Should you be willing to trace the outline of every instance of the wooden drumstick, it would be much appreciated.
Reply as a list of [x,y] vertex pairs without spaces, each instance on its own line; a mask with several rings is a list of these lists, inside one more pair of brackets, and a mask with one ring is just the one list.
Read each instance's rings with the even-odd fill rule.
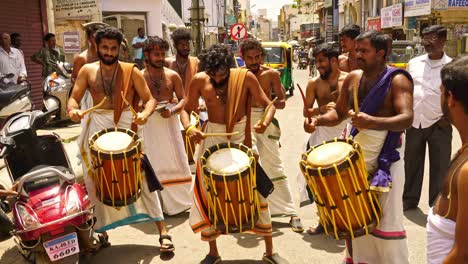
[[108,97],[104,97],[101,102],[94,106],[82,112],[82,114],[83,116],[94,111],[102,106],[105,102],[107,98]]
[[[303,100],[304,105],[304,109],[308,109],[307,104],[306,96],[305,95],[300,85],[299,84],[298,82],[297,85],[297,86],[301,94],[301,96]],[[311,118],[309,115],[308,118],[309,123],[311,122]]]
[[134,117],[137,117],[138,115],[134,108],[131,105],[127,100],[124,95],[123,90],[121,93],[122,98],[125,103],[129,108],[129,109],[132,113]]
[[359,81],[359,79],[357,79],[354,84],[353,89],[353,96],[354,106],[354,110],[355,114],[357,114],[359,113],[358,98]]
[[277,99],[279,97],[275,97],[268,105],[265,109],[265,112],[264,112],[260,121],[260,122],[262,125],[265,120],[268,112],[271,107]]
[[230,133],[206,133],[205,132],[204,137],[213,137],[224,136],[228,137],[226,136],[232,136],[237,135],[240,133],[237,131]]

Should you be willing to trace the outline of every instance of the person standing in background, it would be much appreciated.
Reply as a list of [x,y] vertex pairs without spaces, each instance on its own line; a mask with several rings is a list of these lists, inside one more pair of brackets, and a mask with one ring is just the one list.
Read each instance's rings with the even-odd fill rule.
[[132,42],[132,46],[135,50],[134,51],[134,61],[137,65],[141,71],[144,67],[144,56],[143,52],[144,42],[145,42],[147,38],[145,34],[144,28],[139,27],[137,31],[138,35],[134,37]]

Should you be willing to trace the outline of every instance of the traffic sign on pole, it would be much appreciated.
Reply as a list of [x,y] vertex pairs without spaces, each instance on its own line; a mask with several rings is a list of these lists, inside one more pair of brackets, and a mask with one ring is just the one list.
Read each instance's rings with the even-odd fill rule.
[[243,39],[247,37],[247,30],[244,24],[240,23],[236,23],[236,24],[231,25],[230,30],[230,34],[231,38],[235,40],[239,40]]

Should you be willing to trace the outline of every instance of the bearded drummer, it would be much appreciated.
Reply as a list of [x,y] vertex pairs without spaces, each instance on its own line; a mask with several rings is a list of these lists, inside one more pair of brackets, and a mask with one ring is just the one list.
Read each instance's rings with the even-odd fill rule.
[[[233,53],[226,47],[221,45],[213,45],[200,55],[201,66],[205,71],[196,74],[192,80],[188,93],[188,101],[181,113],[181,121],[189,136],[196,142],[200,144],[195,154],[198,163],[199,158],[204,150],[214,145],[227,142],[238,143],[243,143],[251,147],[251,126],[248,122],[248,101],[252,96],[260,106],[267,107],[270,101],[262,90],[254,74],[245,69],[229,69],[234,63]],[[206,189],[201,179],[201,175],[197,175],[195,180],[194,195],[194,201],[190,213],[190,226],[195,233],[200,232],[202,240],[209,242],[209,254],[199,263],[204,264],[221,263],[221,258],[218,251],[216,241],[217,237],[221,235],[221,231],[214,228],[207,216],[209,212],[205,212],[206,205],[202,202],[207,194]],[[266,199],[259,194],[261,209],[257,223],[252,231],[264,237],[266,248],[263,260],[269,263],[289,263],[276,253],[273,255],[272,229],[271,220]],[[190,124],[189,114],[198,108],[198,99],[201,95],[205,100],[208,113],[208,120],[204,131],[199,130]],[[256,133],[264,133],[273,118],[276,109],[272,105],[267,112],[265,120],[259,120],[253,127]],[[205,137],[205,132],[221,133],[238,132],[238,134],[230,137]]]
[[[92,97],[94,105],[100,104],[98,109],[90,113],[78,141],[83,159],[83,164],[91,164],[88,141],[89,137],[102,129],[114,127],[127,128],[136,131],[136,125],[144,125],[156,106],[156,101],[152,96],[143,76],[135,65],[119,62],[118,57],[123,36],[116,28],[108,27],[96,31],[97,54],[100,61],[93,63],[85,64],[79,72],[72,94],[68,102],[68,112],[72,121],[79,122],[83,117],[83,111],[79,110],[79,104],[85,92],[89,91]],[[96,232],[101,233],[100,239],[104,246],[109,246],[107,231],[120,226],[150,221],[154,222],[160,231],[161,252],[174,250],[174,248],[164,228],[163,215],[157,193],[150,193],[144,177],[141,196],[132,205],[116,208],[105,205],[96,197],[96,185],[85,170],[85,182],[90,199],[95,206],[96,222],[94,226]],[[126,91],[126,99],[130,102],[139,102],[139,98],[143,101],[144,109],[132,118],[132,112],[127,108],[121,108],[122,100],[120,91]],[[99,103],[106,99],[102,105]],[[124,84],[125,80],[129,81]]]
[[411,126],[413,118],[413,85],[411,77],[406,71],[386,66],[387,43],[385,35],[376,31],[370,31],[360,34],[356,39],[356,51],[357,61],[361,70],[354,71],[348,74],[344,81],[335,108],[322,115],[305,120],[304,126],[307,131],[314,131],[316,127],[325,126],[335,126],[347,118],[351,117],[351,121],[346,130],[346,134],[352,136],[361,145],[366,166],[371,179],[370,188],[378,193],[378,197],[383,211],[380,225],[369,235],[360,237],[347,242],[346,263],[396,263],[401,264],[408,263],[408,252],[406,234],[403,224],[403,211],[402,198],[405,177],[403,160],[404,150],[404,137],[402,132]]
[[[307,118],[324,114],[329,110],[334,108],[338,97],[339,92],[348,73],[339,69],[339,49],[332,44],[326,43],[318,46],[314,50],[313,55],[315,59],[317,68],[320,74],[319,76],[314,78],[308,82],[306,89],[306,104],[303,110],[304,117]],[[340,137],[347,123],[345,120],[335,126],[327,126],[318,127],[313,131],[305,131],[311,134],[306,145],[306,151],[311,147],[333,139],[336,137]],[[301,205],[306,205],[310,203],[309,200],[313,202],[313,197],[309,197],[307,189],[307,185],[304,178],[301,173],[298,178],[298,184],[301,200]],[[311,235],[316,235],[324,232],[324,227],[320,224],[315,227],[310,227],[306,232]],[[319,107],[314,107],[315,101]]]
[[[295,207],[289,182],[280,155],[280,149],[279,142],[281,133],[278,120],[274,119],[274,123],[269,125],[265,132],[261,134],[253,132],[253,136],[255,140],[255,144],[258,149],[260,161],[266,173],[274,184],[275,190],[267,199],[272,217],[290,217],[290,225],[293,231],[301,233],[304,229]],[[255,75],[268,98],[274,93],[277,98],[274,104],[277,109],[284,109],[286,104],[284,88],[281,83],[280,74],[277,70],[262,65],[263,58],[265,54],[260,42],[252,38],[241,43],[240,48],[243,60],[246,62],[245,67]],[[254,122],[260,120],[265,109],[253,101],[252,112],[252,117]]]

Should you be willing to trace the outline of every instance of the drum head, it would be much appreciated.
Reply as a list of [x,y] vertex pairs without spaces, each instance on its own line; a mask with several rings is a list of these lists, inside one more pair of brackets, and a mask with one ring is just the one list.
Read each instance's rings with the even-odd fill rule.
[[214,152],[209,156],[207,160],[206,165],[212,172],[219,174],[233,175],[244,171],[248,168],[250,163],[250,159],[248,155],[243,151],[239,149],[235,148],[224,148]]
[[353,146],[345,142],[330,142],[319,146],[310,152],[307,159],[307,163],[312,166],[319,167],[325,167],[330,165],[337,164],[337,165],[347,158],[353,150]]
[[129,135],[126,133],[121,132],[117,131],[113,131],[104,134],[97,138],[94,144],[94,148],[95,147],[101,151],[106,152],[121,152],[126,150],[130,147],[133,142],[133,138]]

